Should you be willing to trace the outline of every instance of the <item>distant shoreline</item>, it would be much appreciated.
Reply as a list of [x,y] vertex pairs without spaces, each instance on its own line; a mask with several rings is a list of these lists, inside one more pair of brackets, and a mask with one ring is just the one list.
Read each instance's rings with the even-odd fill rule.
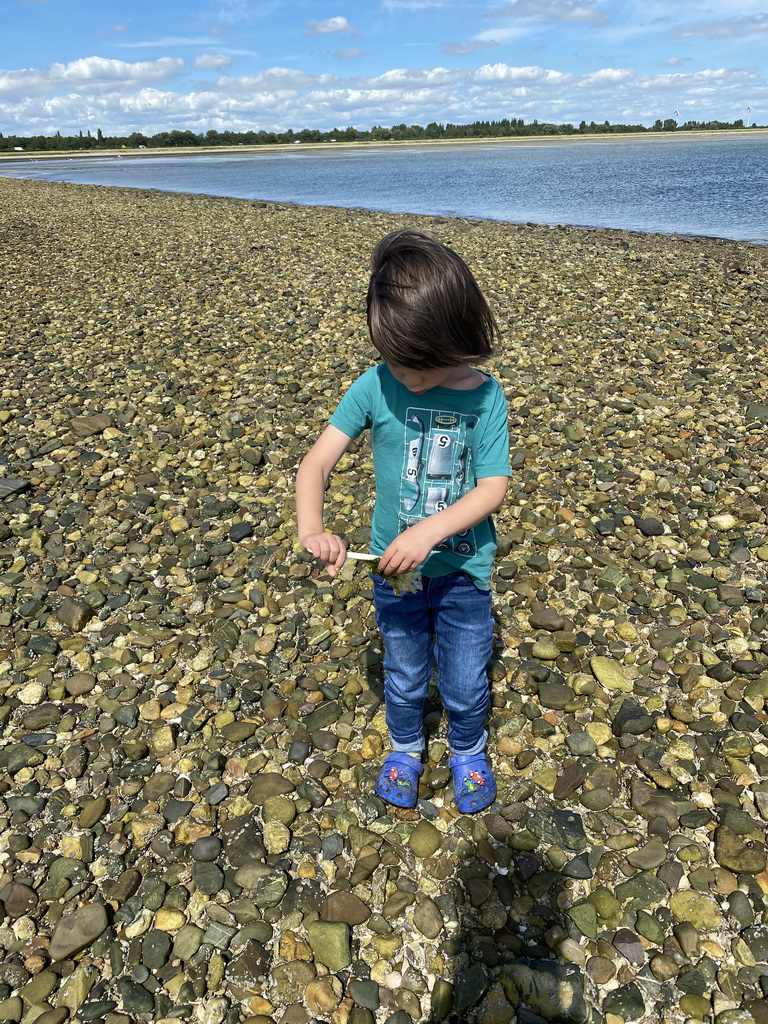
[[44,160],[116,157],[137,159],[161,156],[206,156],[294,151],[298,146],[303,151],[327,151],[355,149],[372,149],[381,150],[420,147],[450,147],[470,145],[541,145],[564,144],[589,145],[622,142],[633,144],[646,141],[656,144],[669,141],[682,143],[720,138],[726,139],[768,136],[768,128],[745,128],[702,131],[629,133],[611,134],[524,136],[453,139],[422,139],[379,141],[325,142],[301,142],[257,145],[162,147],[142,149],[115,149],[12,152],[0,154],[0,163],[11,161],[27,162]]

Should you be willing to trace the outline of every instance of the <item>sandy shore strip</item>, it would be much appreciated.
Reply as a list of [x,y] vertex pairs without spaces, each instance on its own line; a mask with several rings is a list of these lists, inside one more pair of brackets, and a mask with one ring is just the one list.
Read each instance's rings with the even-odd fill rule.
[[[0,1021],[192,1021],[202,1024],[405,1024],[430,1020],[469,1024],[536,1024],[541,1021],[765,1024],[768,1019],[768,458],[768,249],[728,241],[424,217],[8,179],[0,183]],[[367,256],[379,236],[406,224],[427,230],[465,256],[498,315],[503,337],[491,365],[510,401],[514,475],[498,524],[500,548],[493,585],[496,622],[490,748],[499,783],[499,802],[477,818],[458,816],[451,797],[443,716],[437,698],[428,710],[429,757],[416,811],[395,811],[372,793],[385,742],[380,648],[364,569],[332,581],[296,545],[292,490],[296,466],[348,384],[373,361],[363,317]],[[364,439],[344,458],[328,489],[328,524],[365,549],[372,505],[370,447]]]
[[510,137],[482,137],[447,139],[426,139],[344,142],[312,143],[297,142],[281,144],[255,145],[168,147],[142,149],[111,149],[16,152],[0,151],[0,163],[7,161],[29,161],[109,157],[138,158],[169,156],[228,156],[248,154],[267,155],[273,152],[295,151],[297,145],[304,152],[355,149],[373,149],[383,150],[403,148],[470,146],[475,144],[484,146],[493,145],[530,146],[560,144],[584,145],[623,142],[629,144],[647,142],[653,144],[720,140],[726,141],[748,137],[768,136],[768,128],[743,129],[666,132],[611,133],[578,135],[525,135]]

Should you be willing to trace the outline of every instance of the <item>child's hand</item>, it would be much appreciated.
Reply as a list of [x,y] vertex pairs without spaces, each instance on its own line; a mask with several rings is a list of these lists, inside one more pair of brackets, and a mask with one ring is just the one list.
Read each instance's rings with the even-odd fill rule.
[[344,540],[338,535],[326,532],[309,534],[301,539],[302,547],[313,554],[318,559],[325,562],[327,571],[332,578],[346,561],[347,549]]
[[431,536],[426,536],[419,528],[422,524],[418,524],[402,532],[387,548],[381,557],[377,571],[383,576],[398,575],[411,572],[424,562],[432,551],[433,543]]

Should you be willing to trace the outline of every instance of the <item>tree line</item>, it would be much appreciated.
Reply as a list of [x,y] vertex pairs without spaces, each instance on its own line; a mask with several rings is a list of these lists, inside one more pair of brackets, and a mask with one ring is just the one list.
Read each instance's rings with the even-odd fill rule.
[[327,131],[305,128],[298,131],[220,131],[212,129],[200,134],[185,130],[163,131],[150,136],[136,131],[125,137],[104,135],[101,130],[81,132],[77,135],[63,135],[58,131],[52,135],[21,136],[0,134],[0,151],[16,151],[35,152],[183,147],[251,146],[302,143],[406,141],[557,135],[567,136],[582,135],[724,130],[745,128],[743,119],[732,122],[714,121],[701,122],[690,120],[680,124],[674,119],[659,119],[650,127],[640,124],[617,124],[582,120],[577,127],[570,123],[556,124],[534,120],[526,124],[522,118],[504,118],[499,120],[479,121],[463,125],[432,122],[425,126],[400,124],[389,127],[377,126],[364,130],[349,127]]

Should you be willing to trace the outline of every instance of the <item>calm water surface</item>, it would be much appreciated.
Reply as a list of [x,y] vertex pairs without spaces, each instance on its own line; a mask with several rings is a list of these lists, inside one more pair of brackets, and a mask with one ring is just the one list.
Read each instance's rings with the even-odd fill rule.
[[65,159],[0,163],[0,175],[226,196],[302,204],[368,208],[396,212],[625,229],[649,232],[707,235],[763,243],[768,241],[768,135],[753,136],[623,141],[501,143],[318,150],[305,147],[292,151],[222,154]]

